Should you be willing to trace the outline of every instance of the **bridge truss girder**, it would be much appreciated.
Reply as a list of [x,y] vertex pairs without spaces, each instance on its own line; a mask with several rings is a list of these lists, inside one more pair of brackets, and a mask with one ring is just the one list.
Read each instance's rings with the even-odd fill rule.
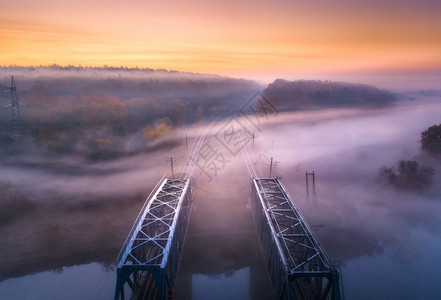
[[276,299],[341,299],[341,294],[339,282],[340,276],[337,270],[330,260],[308,225],[277,178],[253,178],[251,189],[250,205],[257,228],[264,256],[272,283]]
[[115,299],[125,299],[125,286],[128,286],[132,293],[132,298],[138,298],[137,293],[143,291],[148,299],[165,299],[173,289],[184,244],[185,236],[190,215],[192,202],[191,195],[190,180],[170,179],[165,179],[151,198],[140,217],[136,222],[130,238],[121,257],[117,269],[117,280],[115,294]]

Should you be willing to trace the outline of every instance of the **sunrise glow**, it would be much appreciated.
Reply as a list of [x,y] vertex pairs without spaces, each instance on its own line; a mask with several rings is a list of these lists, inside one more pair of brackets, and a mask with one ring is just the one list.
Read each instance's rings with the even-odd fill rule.
[[420,1],[349,1],[337,0],[313,3],[309,1],[174,1],[160,2],[132,0],[114,3],[100,0],[96,1],[3,0],[0,12],[0,65],[43,65],[58,64],[62,65],[147,67],[238,76],[262,77],[266,74],[305,74],[393,72],[438,72],[441,68],[441,2],[428,0]]

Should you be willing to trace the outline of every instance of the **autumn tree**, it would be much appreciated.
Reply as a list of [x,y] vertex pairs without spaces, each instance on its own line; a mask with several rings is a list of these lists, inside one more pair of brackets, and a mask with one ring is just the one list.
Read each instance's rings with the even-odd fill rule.
[[176,126],[185,125],[187,121],[187,109],[185,104],[181,101],[177,99],[174,100],[170,102],[169,113],[170,118]]
[[137,98],[130,99],[126,101],[128,112],[128,125],[130,130],[133,131],[139,130],[141,128],[146,124],[150,123],[155,120],[159,116],[163,115],[165,110],[159,103],[158,101],[151,97],[135,97]]
[[168,133],[173,129],[172,125],[172,121],[167,117],[165,117],[158,120],[157,120],[153,126],[149,125],[147,125],[143,128],[142,133],[144,139],[147,140],[155,139]]

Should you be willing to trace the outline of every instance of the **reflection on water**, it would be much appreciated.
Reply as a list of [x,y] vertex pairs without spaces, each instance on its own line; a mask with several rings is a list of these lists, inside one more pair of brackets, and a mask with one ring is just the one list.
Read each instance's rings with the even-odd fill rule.
[[242,175],[240,169],[236,169],[239,175],[234,176],[232,172],[225,176],[218,176],[213,184],[206,183],[206,189],[200,185],[197,197],[194,203],[174,293],[175,300],[218,299],[251,299],[255,300],[266,299],[272,299],[272,291],[257,235],[250,211],[247,206],[249,197],[249,178],[246,173]]
[[343,279],[346,299],[357,299],[361,300],[376,299],[399,299],[403,300],[418,299],[431,300],[440,299],[441,293],[441,286],[438,281],[441,277],[441,238],[434,236],[425,230],[420,228],[414,228],[410,234],[410,238],[405,246],[404,252],[398,252],[390,247],[385,247],[382,253],[377,253],[371,256],[365,255],[355,259],[348,261],[343,269]]
[[192,300],[203,300],[207,299],[218,300],[226,299],[235,300],[244,300],[251,299],[249,290],[250,272],[249,268],[244,268],[229,274],[223,274],[212,276],[201,274],[194,274],[192,277]]
[[97,262],[88,264],[69,267],[64,267],[59,271],[47,271],[17,278],[13,278],[0,282],[0,298],[4,300],[14,300],[19,299],[24,300],[57,299],[113,299],[116,279],[116,273],[114,269],[107,269]]

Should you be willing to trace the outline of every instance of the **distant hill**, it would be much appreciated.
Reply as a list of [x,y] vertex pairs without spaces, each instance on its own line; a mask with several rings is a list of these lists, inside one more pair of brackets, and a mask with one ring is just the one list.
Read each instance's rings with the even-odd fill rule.
[[335,107],[355,107],[359,106],[372,107],[376,107],[388,105],[396,101],[395,95],[386,90],[380,89],[369,85],[338,82],[305,80],[289,81],[277,79],[266,88],[263,92],[263,96],[272,102],[279,110],[284,111],[300,110],[324,108]]

